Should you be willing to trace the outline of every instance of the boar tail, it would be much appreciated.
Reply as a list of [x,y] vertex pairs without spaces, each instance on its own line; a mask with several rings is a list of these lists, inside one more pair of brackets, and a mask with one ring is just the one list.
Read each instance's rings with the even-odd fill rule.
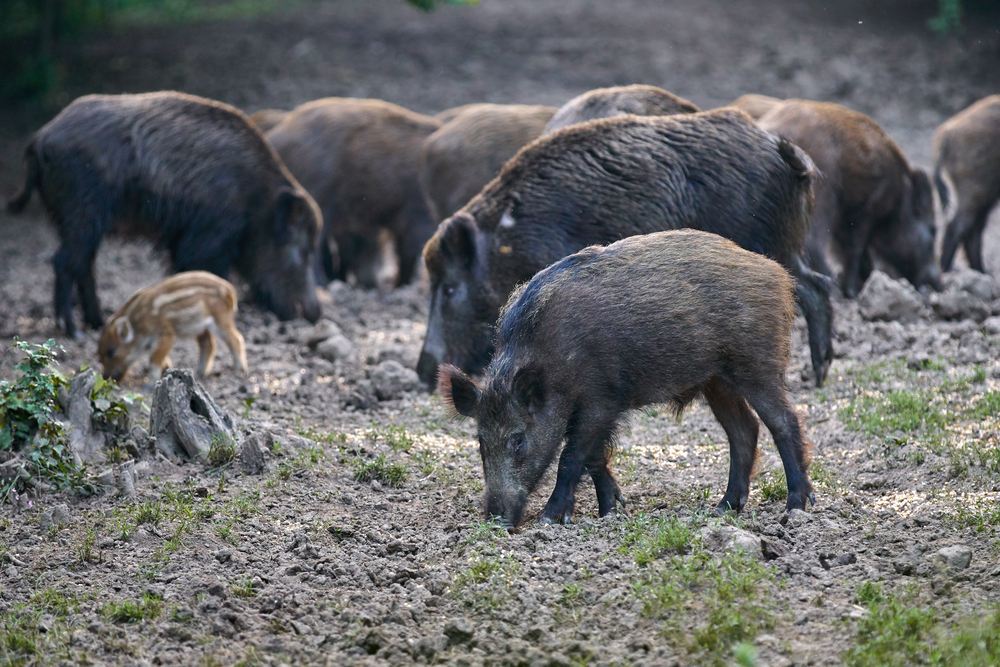
[[950,221],[954,216],[956,212],[958,203],[956,194],[954,191],[954,185],[947,170],[939,161],[934,170],[934,183],[939,199],[941,210],[945,220]]
[[40,185],[41,171],[33,144],[25,150],[25,161],[27,172],[24,188],[20,195],[8,202],[6,207],[8,212],[12,214],[18,214],[22,212],[30,199],[32,192]]

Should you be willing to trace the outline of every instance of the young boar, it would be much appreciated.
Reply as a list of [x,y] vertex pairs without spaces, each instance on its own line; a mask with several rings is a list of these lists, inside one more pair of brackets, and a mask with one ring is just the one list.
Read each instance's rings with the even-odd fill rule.
[[797,278],[797,294],[809,327],[809,338],[817,384],[821,384],[832,355],[829,280],[805,268],[799,258],[808,227],[812,198],[812,163],[805,154],[789,143],[762,131],[747,115],[731,108],[702,113],[661,117],[623,116],[574,125],[539,139],[523,149],[480,194],[440,226],[423,251],[431,282],[431,300],[427,332],[417,369],[422,380],[433,388],[439,363],[449,363],[469,373],[480,373],[492,355],[493,323],[513,288],[550,264],[589,245],[610,243],[627,236],[688,227],[716,233],[747,249],[775,259]]
[[738,98],[726,106],[742,110],[755,120],[758,120],[772,108],[782,101],[781,99],[759,94],[747,94]]
[[822,174],[816,185],[816,204],[806,246],[810,267],[831,276],[825,253],[830,248],[842,263],[840,285],[846,298],[855,298],[873,268],[872,253],[878,254],[916,287],[927,285],[940,290],[940,274],[934,254],[935,225],[930,181],[922,170],[912,169],[896,145],[871,118],[836,104],[798,100],[787,100],[776,105],[757,121],[764,130],[788,139],[807,152]]
[[586,121],[623,115],[656,116],[697,113],[700,109],[692,103],[665,90],[652,86],[632,85],[591,90],[574,98],[558,109],[545,128],[544,133],[549,134],[567,126]]
[[941,266],[944,271],[951,270],[955,254],[960,243],[964,246],[966,257],[971,268],[985,273],[982,252],[982,235],[991,210],[1000,198],[1000,95],[994,95],[983,99],[946,121],[935,131],[934,144],[935,183],[947,225],[942,247]]
[[320,313],[312,270],[321,222],[315,202],[298,184],[264,138],[243,113],[231,106],[180,93],[162,92],[137,95],[94,95],[78,98],[36,133],[26,150],[27,179],[23,193],[7,205],[12,214],[21,211],[36,188],[59,233],[61,244],[53,259],[56,274],[55,315],[69,336],[77,334],[73,316],[73,288],[77,288],[87,324],[98,329],[103,323],[92,267],[101,238],[111,232],[150,238],[169,253],[175,271],[206,270],[225,278],[234,267],[251,285],[255,299],[283,319],[293,319],[299,306],[308,320],[317,321]]
[[326,98],[304,104],[291,111],[282,122],[268,132],[267,137],[291,171],[318,202],[325,222],[324,237],[334,238],[339,254],[339,268],[323,243],[320,247],[325,278],[345,280],[350,273],[363,285],[386,287],[373,282],[380,269],[374,266],[382,252],[379,242],[380,231],[384,229],[390,232],[398,257],[398,283],[409,283],[413,277],[423,246],[436,227],[422,195],[418,178],[418,156],[422,142],[442,125],[440,121],[379,100],[340,98]]
[[424,140],[419,157],[419,178],[424,197],[433,219],[438,222],[454,213],[495,177],[504,163],[516,154],[519,149],[538,137],[555,111],[554,107],[520,105],[476,104],[458,108],[444,125]]
[[120,381],[136,361],[148,354],[151,368],[148,377],[151,385],[158,380],[164,368],[171,365],[169,355],[176,338],[196,338],[200,352],[198,375],[203,378],[211,371],[216,349],[214,335],[220,335],[225,342],[242,374],[248,373],[244,339],[235,326],[234,315],[237,309],[236,289],[227,281],[207,272],[192,271],[174,275],[152,286],[137,290],[111,318],[103,330],[98,345],[98,353],[103,369],[103,377]]
[[731,465],[727,490],[717,509],[740,511],[747,503],[751,473],[757,456],[758,415],[773,435],[788,481],[787,509],[802,509],[815,498],[807,474],[811,446],[804,442],[800,424],[784,393],[784,372],[790,356],[790,334],[793,317],[793,281],[779,264],[713,234],[685,229],[632,237],[604,247],[589,247],[550,266],[512,294],[498,322],[497,353],[479,385],[452,365],[440,367],[441,399],[458,414],[476,419],[485,479],[485,513],[514,528],[519,524],[528,498],[555,457],[564,438],[555,487],[541,516],[543,523],[569,523],[574,509],[576,486],[585,472],[595,481],[600,517],[625,501],[609,466],[616,432],[625,411],[664,402],[679,413],[699,395],[703,395],[729,438]]
[[249,118],[260,131],[265,134],[271,129],[278,124],[287,116],[289,112],[284,110],[270,109],[262,109],[250,115]]

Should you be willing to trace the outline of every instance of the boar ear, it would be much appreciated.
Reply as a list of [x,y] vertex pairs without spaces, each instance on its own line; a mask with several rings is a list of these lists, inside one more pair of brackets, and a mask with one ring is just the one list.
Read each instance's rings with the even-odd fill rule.
[[[275,208],[274,233],[275,239],[279,245],[287,242],[291,232],[290,227],[300,221],[293,213],[295,206],[300,203],[306,206],[311,205],[311,200],[301,192],[290,186],[283,186],[278,189],[275,201]],[[317,230],[311,230],[311,238]]]
[[134,331],[129,321],[126,317],[121,317],[114,324],[115,331],[119,339],[123,343],[131,343],[134,338]]
[[452,258],[458,261],[464,267],[471,268],[477,256],[476,241],[477,226],[473,217],[469,214],[462,212],[454,215],[442,223],[441,234],[441,245],[443,250]]
[[535,414],[541,410],[544,405],[545,397],[543,374],[540,368],[530,364],[517,370],[512,381],[512,391],[516,400],[529,410],[529,414]]
[[449,364],[442,364],[439,369],[439,392],[443,402],[450,411],[466,417],[475,417],[475,409],[480,397],[480,390],[472,380],[458,368]]

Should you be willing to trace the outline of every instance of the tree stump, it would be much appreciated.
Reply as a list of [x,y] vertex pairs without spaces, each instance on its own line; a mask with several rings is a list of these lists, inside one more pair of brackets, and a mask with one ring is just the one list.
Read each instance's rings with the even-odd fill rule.
[[213,439],[218,437],[227,438],[232,442],[236,442],[235,432],[230,416],[220,410],[201,385],[195,381],[193,373],[190,369],[172,369],[167,371],[155,386],[151,412],[151,434],[155,439],[157,449],[169,458],[184,457],[199,461],[206,460]]

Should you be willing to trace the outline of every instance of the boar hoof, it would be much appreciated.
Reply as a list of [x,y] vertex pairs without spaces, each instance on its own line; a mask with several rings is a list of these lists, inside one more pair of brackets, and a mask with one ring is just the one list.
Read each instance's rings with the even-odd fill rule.
[[807,495],[800,493],[789,493],[786,505],[786,510],[789,511],[796,509],[805,510],[807,500],[810,505],[815,505],[815,493],[811,491]]

